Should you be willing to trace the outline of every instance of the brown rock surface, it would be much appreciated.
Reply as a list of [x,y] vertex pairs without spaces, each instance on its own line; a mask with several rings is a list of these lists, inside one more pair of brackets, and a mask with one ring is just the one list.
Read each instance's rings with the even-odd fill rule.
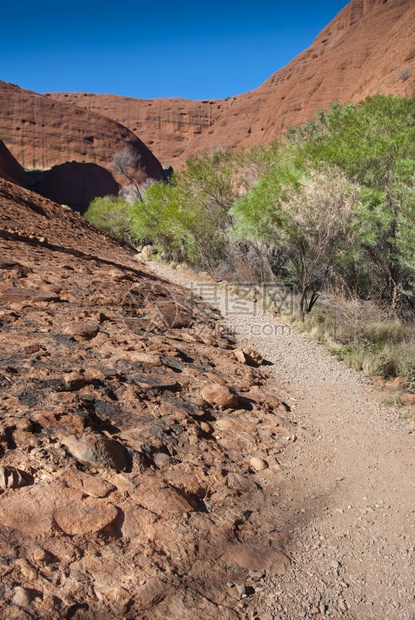
[[[289,127],[298,125],[312,117],[318,109],[327,108],[333,100],[343,103],[356,102],[377,94],[412,94],[415,89],[415,46],[413,32],[415,20],[415,3],[410,0],[352,0],[317,37],[311,46],[257,89],[226,101],[197,102],[173,99],[149,100],[132,99],[108,95],[74,94],[50,94],[57,100],[71,102],[103,114],[126,125],[148,143],[160,159],[177,167],[190,155],[215,146],[245,147],[267,142],[280,135]],[[410,74],[407,79],[403,79],[405,69]]]
[[201,393],[203,400],[210,404],[215,405],[223,409],[233,408],[237,408],[239,404],[239,400],[238,395],[231,391],[227,386],[216,383],[203,386]]
[[68,496],[64,496],[55,509],[53,513],[53,518],[58,527],[66,534],[71,536],[92,534],[100,531],[106,528],[114,522],[118,516],[118,512],[115,506],[109,503],[96,500],[84,501],[81,493],[74,491]]
[[249,569],[254,571],[259,570],[267,571],[271,574],[276,575],[284,575],[289,566],[289,559],[283,554],[270,548],[264,547],[257,545],[239,544],[241,545],[231,545],[229,551],[229,560],[244,568]]
[[[280,541],[275,540],[276,493],[281,481],[276,475],[262,483],[267,472],[255,473],[250,466],[250,456],[261,453],[271,464],[284,447],[284,440],[274,435],[280,403],[274,411],[261,389],[246,391],[254,384],[273,394],[266,371],[240,364],[234,357],[234,342],[225,338],[189,339],[188,327],[194,319],[213,326],[221,315],[180,287],[158,279],[136,260],[134,251],[94,228],[73,212],[6,181],[0,180],[0,467],[5,475],[0,495],[1,617],[19,617],[23,606],[29,618],[169,618],[176,620],[194,617],[236,619],[259,600],[256,593],[242,603],[229,598],[227,583],[236,577],[249,583],[250,546],[260,550],[260,569],[274,573],[280,570]],[[232,416],[217,407],[210,407],[199,396],[207,383],[236,403],[239,398],[226,387],[231,377],[235,392],[249,395]],[[248,550],[229,555],[228,549],[244,541]],[[20,486],[22,471],[27,486]]]
[[175,163],[181,156],[185,156],[187,149],[194,139],[205,134],[209,135],[214,125],[229,106],[229,102],[222,100],[215,100],[195,101],[177,98],[155,99],[141,99],[103,94],[81,93],[49,93],[47,96],[55,100],[74,104],[109,117],[126,126],[145,142],[164,166]]

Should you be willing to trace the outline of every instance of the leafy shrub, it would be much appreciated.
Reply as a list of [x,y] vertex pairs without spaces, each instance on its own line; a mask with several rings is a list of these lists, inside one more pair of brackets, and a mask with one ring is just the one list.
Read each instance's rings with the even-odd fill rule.
[[399,73],[398,78],[403,81],[405,81],[409,79],[412,75],[412,69],[409,67],[403,67]]
[[85,215],[86,219],[98,227],[113,234],[120,239],[131,242],[132,238],[131,215],[131,206],[123,198],[119,197],[108,196],[108,197],[94,199],[90,205]]

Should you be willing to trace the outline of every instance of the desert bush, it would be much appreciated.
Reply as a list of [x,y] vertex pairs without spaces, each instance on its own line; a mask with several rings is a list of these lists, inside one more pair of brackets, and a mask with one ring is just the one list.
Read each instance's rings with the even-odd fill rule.
[[357,188],[350,183],[342,172],[334,168],[325,171],[319,170],[306,170],[289,160],[279,165],[261,182],[257,183],[247,195],[235,204],[231,212],[235,217],[236,223],[233,231],[242,238],[260,239],[276,252],[280,252],[282,256],[278,266],[280,271],[276,276],[282,276],[295,286],[299,293],[298,309],[302,318],[311,311],[321,289],[344,251],[358,195]]
[[109,196],[102,198],[97,198],[93,200],[85,214],[85,218],[90,222],[102,229],[111,233],[120,239],[131,242],[134,237],[131,224],[131,205],[126,202],[122,197]]
[[403,81],[405,81],[409,79],[412,75],[412,69],[409,67],[405,67],[401,69],[398,75],[398,78]]

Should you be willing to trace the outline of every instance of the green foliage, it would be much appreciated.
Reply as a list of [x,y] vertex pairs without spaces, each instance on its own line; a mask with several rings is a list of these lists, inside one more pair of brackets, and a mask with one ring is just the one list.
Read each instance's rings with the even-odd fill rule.
[[233,278],[245,272],[248,277],[284,280],[298,291],[300,315],[311,311],[319,292],[335,288],[350,298],[375,299],[401,313],[415,308],[415,98],[407,98],[378,96],[368,99],[360,105],[333,103],[327,111],[320,110],[315,117],[300,127],[288,130],[284,139],[241,153],[221,150],[191,158],[183,170],[173,175],[168,184],[155,184],[144,192],[141,188],[142,201],[131,206],[119,199],[93,201],[86,217],[101,227],[139,243],[152,243],[166,257]]
[[92,201],[84,217],[96,226],[104,230],[113,234],[122,240],[131,241],[132,237],[130,213],[132,207],[124,201],[121,197],[108,196],[103,198],[97,198]]
[[[286,148],[283,154],[233,210],[236,217],[236,228],[238,233],[279,245],[288,222],[280,216],[287,208],[287,193],[294,191],[300,196],[305,180],[316,171],[323,170],[328,180],[338,169],[350,183],[360,188],[353,214],[342,234],[345,243],[333,240],[337,247],[337,259],[330,264],[331,282],[340,282],[350,291],[370,298],[375,292],[380,299],[386,299],[396,308],[414,303],[415,262],[414,257],[415,227],[415,98],[386,97],[380,96],[369,99],[360,106],[332,104],[327,114],[320,110],[315,119],[298,128],[289,130],[286,135]],[[300,248],[305,248],[302,234],[297,239]],[[306,250],[307,259],[311,258],[313,243]],[[310,197],[303,205],[305,211],[310,209]],[[291,237],[291,248],[297,247]]]
[[[168,183],[154,184],[146,190],[140,188],[141,201],[131,204],[119,198],[95,199],[86,215],[88,220],[122,238],[141,244],[151,243],[163,257],[211,272],[234,281],[268,282],[277,280],[293,287],[303,327],[310,330],[320,342],[329,342],[334,336],[336,353],[348,364],[369,373],[390,377],[400,374],[407,377],[410,389],[415,390],[414,334],[407,318],[413,319],[415,300],[415,98],[376,96],[358,105],[333,103],[327,111],[322,110],[302,126],[288,130],[284,139],[243,152],[219,150],[192,158],[180,172],[173,174]],[[339,301],[340,308],[326,309],[323,301],[328,295]]]

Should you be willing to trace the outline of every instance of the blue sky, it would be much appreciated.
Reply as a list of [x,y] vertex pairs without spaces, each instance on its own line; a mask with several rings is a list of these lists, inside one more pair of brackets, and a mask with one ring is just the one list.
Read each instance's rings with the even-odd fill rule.
[[221,98],[254,89],[309,45],[322,28],[347,4],[347,0],[284,0],[226,1],[212,0],[208,3],[187,0],[142,2],[138,0],[54,0],[11,0],[3,3],[0,13],[0,78],[38,92],[69,91],[108,93],[138,97],[183,97],[195,99]]

